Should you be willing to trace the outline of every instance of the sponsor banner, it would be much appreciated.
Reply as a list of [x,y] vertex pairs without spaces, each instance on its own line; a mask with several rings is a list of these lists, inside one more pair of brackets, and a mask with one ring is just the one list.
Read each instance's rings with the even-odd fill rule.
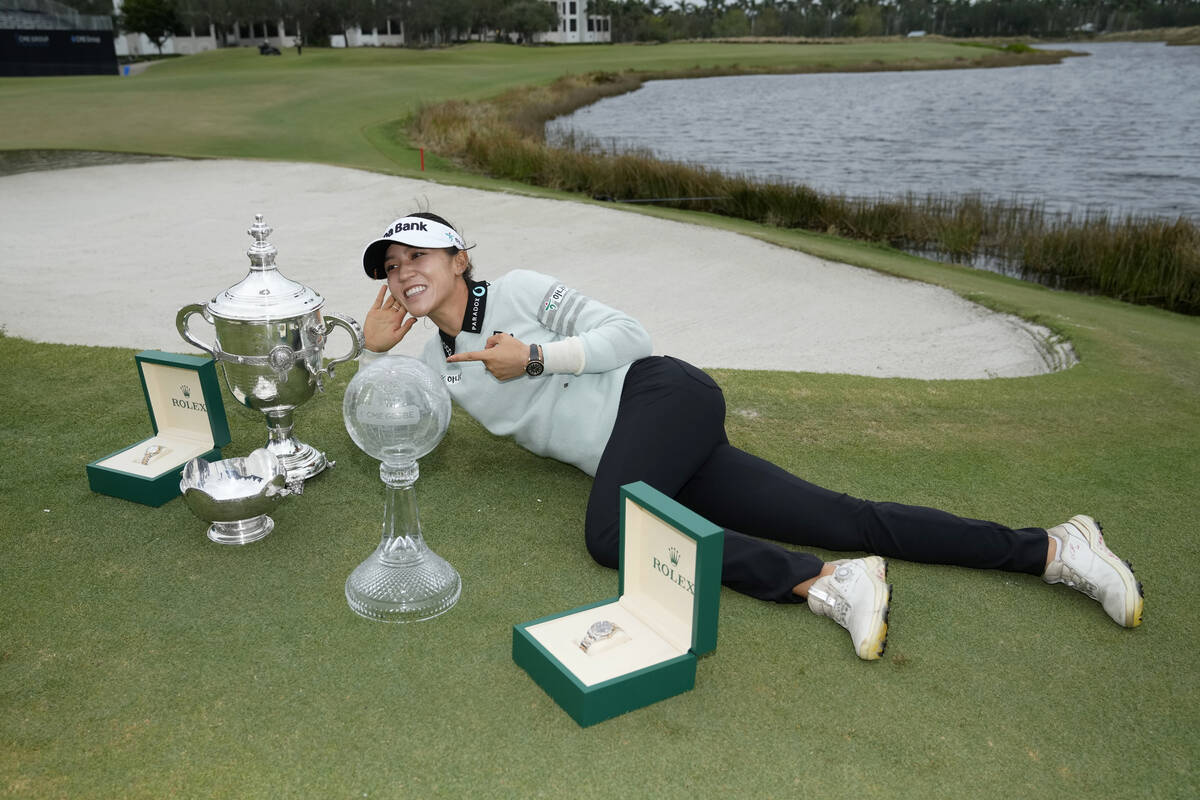
[[81,74],[118,75],[118,70],[112,30],[52,30],[0,29],[0,76],[77,75]]

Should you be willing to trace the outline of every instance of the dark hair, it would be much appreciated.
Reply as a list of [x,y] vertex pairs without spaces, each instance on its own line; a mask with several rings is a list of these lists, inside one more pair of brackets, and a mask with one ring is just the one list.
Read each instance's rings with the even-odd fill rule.
[[[431,212],[425,211],[419,211],[410,214],[407,216],[425,219],[447,226],[458,232],[458,228],[441,216]],[[473,280],[473,270],[474,266],[468,253],[468,266],[462,275],[465,280]],[[460,248],[453,246],[444,249],[452,258],[460,252]]]

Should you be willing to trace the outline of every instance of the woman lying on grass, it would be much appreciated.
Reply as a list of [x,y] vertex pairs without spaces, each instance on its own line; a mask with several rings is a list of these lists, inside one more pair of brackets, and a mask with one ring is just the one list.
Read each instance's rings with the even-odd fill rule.
[[[880,659],[885,647],[890,593],[884,557],[1040,575],[1047,583],[1064,583],[1096,599],[1120,626],[1138,626],[1143,608],[1141,587],[1128,564],[1107,549],[1097,522],[1082,514],[1056,527],[1015,529],[923,507],[864,501],[815,486],[729,444],[724,428],[725,406],[721,390],[705,372],[675,358],[651,356],[650,336],[636,320],[535,271],[515,270],[490,283],[475,280],[465,241],[443,218],[423,211],[397,220],[363,251],[363,265],[370,278],[385,280],[365,320],[366,361],[393,348],[425,316],[440,330],[424,347],[423,359],[443,380],[455,402],[495,435],[508,435],[527,450],[574,465],[595,478],[586,513],[585,538],[589,552],[601,565],[616,568],[619,554],[618,487],[640,479],[725,529],[722,583],[752,597],[779,602],[807,602],[814,613],[832,618],[848,630],[860,659]],[[775,542],[873,554],[863,558],[825,563],[814,555],[788,550]]]

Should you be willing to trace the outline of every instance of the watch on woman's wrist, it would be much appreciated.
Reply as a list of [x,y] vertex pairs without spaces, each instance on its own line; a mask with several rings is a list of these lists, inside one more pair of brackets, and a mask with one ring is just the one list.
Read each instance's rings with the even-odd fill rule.
[[536,344],[531,344],[529,358],[525,367],[526,374],[532,377],[536,377],[542,374],[545,368],[541,346]]

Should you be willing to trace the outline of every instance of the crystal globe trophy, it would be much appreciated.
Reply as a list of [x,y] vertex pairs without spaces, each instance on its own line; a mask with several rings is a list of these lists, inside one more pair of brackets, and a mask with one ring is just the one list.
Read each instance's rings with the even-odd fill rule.
[[344,587],[350,609],[368,619],[391,622],[409,622],[430,619],[452,608],[460,597],[461,581],[456,569],[426,546],[421,530],[414,488],[419,473],[417,460],[433,450],[445,434],[451,414],[451,400],[439,377],[422,362],[407,356],[389,355],[361,368],[346,388],[342,415],[348,432],[355,444],[369,455],[381,461],[380,476],[387,489],[381,542],[374,552],[351,573]]

